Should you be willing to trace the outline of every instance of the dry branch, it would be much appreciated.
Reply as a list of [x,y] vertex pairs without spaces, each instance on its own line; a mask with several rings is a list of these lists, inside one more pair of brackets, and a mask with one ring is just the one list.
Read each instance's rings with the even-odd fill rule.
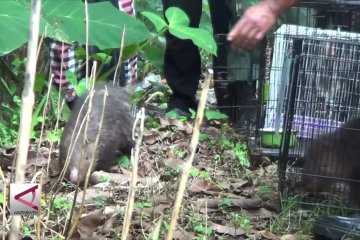
[[176,225],[180,209],[186,186],[188,179],[189,172],[192,166],[199,139],[200,131],[200,127],[202,123],[203,119],[204,111],[205,109],[211,76],[212,75],[208,74],[205,80],[204,85],[202,90],[196,117],[195,120],[193,133],[190,145],[191,156],[187,160],[185,164],[183,169],[178,191],[172,214],[171,219],[170,225],[167,237],[168,240],[172,240]]

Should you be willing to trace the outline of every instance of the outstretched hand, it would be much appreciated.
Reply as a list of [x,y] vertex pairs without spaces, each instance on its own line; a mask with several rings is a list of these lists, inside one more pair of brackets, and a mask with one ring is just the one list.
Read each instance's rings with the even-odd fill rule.
[[267,32],[272,28],[275,23],[278,16],[278,13],[271,9],[266,2],[262,2],[258,4],[247,9],[244,14],[241,18],[231,30],[227,37],[228,41],[231,41],[234,48],[241,49],[250,49],[256,46],[264,37]]

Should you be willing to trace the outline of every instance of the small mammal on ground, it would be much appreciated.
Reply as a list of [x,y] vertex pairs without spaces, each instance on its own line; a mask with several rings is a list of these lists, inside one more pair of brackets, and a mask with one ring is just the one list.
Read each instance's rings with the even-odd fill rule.
[[[341,127],[335,130],[334,132],[322,135],[312,140],[308,146],[304,156],[305,162],[303,168],[303,173],[307,174],[355,180],[360,181],[360,117],[347,122]],[[322,192],[331,192],[334,181],[327,178],[308,176],[304,175],[303,180],[301,185],[308,191],[313,193]],[[360,183],[355,181],[349,181],[348,186],[350,190],[349,199],[351,203],[360,204]]]
[[[89,92],[75,100],[74,104],[71,111],[71,116],[65,126],[61,139],[59,152],[61,165],[64,167],[67,156],[71,151],[71,141],[73,133],[74,150],[69,159],[69,164],[64,177],[76,185],[79,179],[80,185],[84,183],[88,169],[93,158],[96,139],[99,132],[99,126],[103,109],[104,95],[106,86],[108,94],[106,100],[102,127],[97,148],[95,152],[95,160],[91,172],[98,170],[108,171],[109,170],[117,156],[124,154],[129,154],[135,143],[132,138],[132,130],[135,117],[135,111],[131,104],[131,92],[129,89],[102,83],[95,86],[86,138],[84,148],[82,147],[85,133],[86,118],[77,141],[75,141],[77,133],[89,107],[89,97],[86,101]],[[82,167],[79,166],[82,152],[84,152],[84,157],[82,163]],[[83,111],[80,110],[84,104]],[[78,118],[78,125],[76,123]]]

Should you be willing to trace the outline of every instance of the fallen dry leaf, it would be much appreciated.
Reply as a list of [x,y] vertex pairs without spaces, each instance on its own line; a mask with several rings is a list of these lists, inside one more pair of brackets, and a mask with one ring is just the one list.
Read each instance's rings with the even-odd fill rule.
[[282,240],[298,240],[302,239],[302,236],[297,234],[294,235],[290,234],[286,234],[284,235],[279,239]]
[[230,187],[231,186],[233,190],[237,190],[241,188],[250,182],[247,180],[237,179],[237,181],[230,183]]
[[[84,204],[95,204],[97,200],[98,201],[105,201],[109,199],[111,199],[114,197],[108,192],[102,191],[98,189],[97,189],[90,188],[86,190],[86,192],[84,200]],[[83,191],[79,191],[77,197],[76,202],[77,204],[81,204],[82,201]],[[74,193],[76,192],[72,192],[66,195],[66,196],[71,202],[74,198]]]
[[183,170],[185,165],[185,161],[181,160],[177,158],[171,158],[164,160],[164,165],[172,169],[177,170]]
[[220,133],[220,130],[218,128],[210,126],[211,127],[207,127],[202,129],[202,133],[207,134],[209,136],[214,137],[218,137]]
[[275,213],[272,212],[264,208],[261,208],[257,209],[243,209],[242,213],[247,217],[252,218],[269,219],[273,217]]
[[110,180],[118,185],[124,185],[128,183],[130,179],[130,176],[124,174],[110,173],[102,171],[96,171],[91,174],[91,182],[92,184],[96,184],[104,182],[104,179],[110,179]]
[[267,239],[273,240],[277,240],[280,238],[269,231],[267,230],[263,230],[258,232],[262,235],[261,236]]
[[195,234],[191,232],[187,232],[183,230],[175,230],[173,235],[173,239],[176,240],[193,240],[198,239],[195,235]]
[[155,217],[159,215],[160,214],[164,213],[165,210],[170,208],[173,207],[169,204],[160,204],[160,205],[153,207],[149,208],[145,208],[140,211],[147,213],[148,215],[152,215],[154,217],[155,215]]
[[221,191],[221,189],[220,189],[216,186],[203,179],[196,179],[194,180],[193,180],[188,188],[188,191],[193,193],[204,192],[202,191],[207,192],[208,190],[217,191]]
[[238,236],[246,234],[245,233],[245,231],[243,229],[239,228],[230,227],[218,224],[211,222],[210,221],[209,225],[212,229],[218,233],[222,234],[226,234],[230,235],[234,237]]
[[[114,216],[115,218],[114,212],[107,211],[103,211],[106,209],[99,209],[92,212],[81,217],[78,226],[78,231],[81,237],[81,239],[88,239],[88,237],[93,237],[97,236],[101,237],[97,234],[109,233],[112,228],[112,224],[114,221]],[[96,235],[93,234],[96,233]]]

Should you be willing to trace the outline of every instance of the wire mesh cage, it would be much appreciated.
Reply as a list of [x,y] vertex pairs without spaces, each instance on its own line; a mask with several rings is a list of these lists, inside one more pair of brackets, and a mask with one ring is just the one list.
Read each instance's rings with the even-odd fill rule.
[[[360,162],[357,158],[360,145],[356,146],[360,135],[360,34],[356,32],[356,18],[346,19],[336,16],[336,12],[330,9],[317,9],[313,6],[307,5],[308,12],[314,12],[305,26],[288,24],[284,24],[274,32],[271,47],[271,55],[268,60],[266,81],[268,85],[266,97],[266,106],[262,109],[263,126],[260,130],[261,137],[260,145],[275,146],[275,152],[279,154],[279,191],[285,197],[302,196],[302,203],[349,208],[359,206],[360,202],[360,194],[356,193],[360,186]],[[359,13],[359,8],[352,7],[348,15],[355,15]],[[338,6],[340,16],[345,14],[347,8]],[[324,18],[330,20],[324,23]],[[358,12],[354,14],[355,8]],[[345,28],[344,23],[348,24]]]
[[[214,65],[214,83],[220,109],[229,114],[232,121],[244,126],[244,122],[254,123],[255,129],[249,134],[249,148],[252,155],[263,155],[272,156],[278,159],[279,175],[279,190],[283,200],[299,195],[302,203],[309,204],[355,208],[360,205],[360,193],[357,193],[360,188],[360,158],[360,130],[360,2],[340,0],[302,1],[301,5],[291,9],[280,18],[274,30],[258,48],[250,52],[233,52],[223,36],[218,34],[219,55],[224,61]],[[234,14],[230,26],[245,12],[244,1],[240,0],[227,1]]]

